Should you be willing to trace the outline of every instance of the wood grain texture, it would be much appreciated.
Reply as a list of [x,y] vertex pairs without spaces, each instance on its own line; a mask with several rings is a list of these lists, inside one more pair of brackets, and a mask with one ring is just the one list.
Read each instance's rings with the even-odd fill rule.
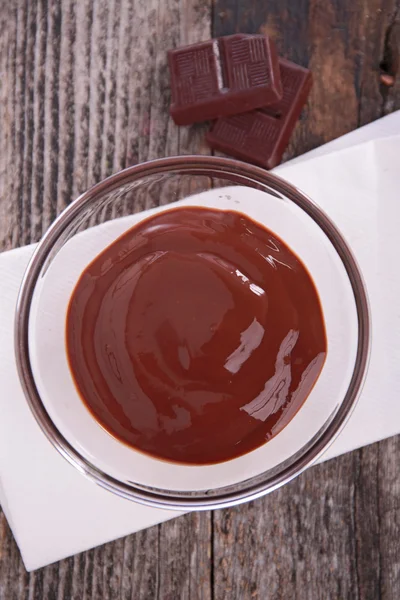
[[[385,48],[391,40],[394,53],[398,53],[400,45],[397,28],[393,25],[400,21],[399,4],[397,0],[359,0],[352,2],[345,0],[246,0],[215,0],[213,18],[215,35],[222,35],[237,31],[266,33],[272,36],[278,47],[280,54],[311,69],[314,76],[314,82],[307,107],[292,137],[291,143],[285,155],[286,159],[306,151],[333,139],[400,107],[399,83],[389,90],[380,85],[380,68],[385,52]],[[393,33],[388,40],[388,33]]]
[[[358,451],[316,467],[282,490],[256,503],[227,512],[215,512],[214,569],[216,575],[215,598],[234,598],[357,599],[400,598],[399,573],[398,513],[394,499],[399,485],[394,452],[399,442],[397,438]],[[393,75],[398,74],[400,8],[394,0],[376,0],[365,2],[330,1],[320,0],[248,2],[218,0],[214,12],[214,30],[218,36],[240,30],[266,32],[274,38],[282,55],[313,69],[314,83],[308,105],[295,131],[285,157],[289,158],[337,137],[400,107],[399,77],[391,89],[380,84],[381,67]],[[390,499],[390,509],[383,508],[383,498]],[[387,509],[392,515],[382,519]]]
[[[126,166],[152,158],[182,153],[209,152],[203,143],[204,126],[178,130],[168,116],[170,93],[165,51],[174,46],[208,38],[211,34],[211,6],[208,0],[187,1],[183,0],[42,0],[32,2],[0,2],[0,59],[1,71],[0,98],[0,248],[5,249],[37,241],[56,215],[75,197],[93,183]],[[211,575],[210,551],[211,519],[209,514],[190,515],[73,557],[29,575],[25,571],[16,545],[3,515],[0,510],[0,599],[133,600],[143,598],[208,600],[211,596]]]
[[[293,135],[286,158],[299,154],[400,107],[400,76],[389,88],[380,82],[381,70],[394,76],[399,73],[400,7],[397,0],[115,0],[0,0],[0,250],[37,241],[54,218],[70,201],[91,184],[129,164],[176,153],[209,152],[203,140],[205,125],[177,129],[168,116],[170,93],[165,51],[175,46],[237,31],[270,33],[284,56],[312,68],[315,81],[309,103]],[[113,600],[245,600],[250,599],[339,600],[400,599],[400,438],[396,437],[315,467],[281,490],[261,500],[229,510],[188,515],[27,574],[3,514],[0,510],[0,600],[95,600],[103,598]]]

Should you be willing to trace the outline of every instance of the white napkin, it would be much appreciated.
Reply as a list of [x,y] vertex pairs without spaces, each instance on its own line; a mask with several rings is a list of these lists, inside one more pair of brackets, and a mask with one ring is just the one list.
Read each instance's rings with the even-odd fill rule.
[[[400,145],[399,135],[372,141],[296,164],[281,167],[279,173],[319,203],[337,224],[351,246],[363,273],[369,295],[372,317],[372,347],[369,371],[361,397],[348,424],[338,438],[323,455],[324,460],[400,432],[400,378],[398,365],[400,360],[400,273],[397,262],[400,251],[399,233],[400,227],[400,172],[399,167]],[[400,111],[397,112],[397,131],[400,135]]]
[[392,136],[400,133],[400,111],[396,111],[358,129],[350,132],[325,144],[299,156],[280,166],[275,169],[276,173],[282,171],[289,166],[314,158],[352,147],[372,140],[376,140]]
[[[395,371],[400,356],[400,311],[396,304],[400,289],[400,277],[396,271],[396,238],[400,223],[400,208],[397,204],[400,179],[397,158],[400,154],[400,137],[375,140],[376,135],[400,134],[400,111],[344,137],[347,149],[327,154],[325,147],[311,153],[307,162],[297,159],[276,169],[280,175],[296,184],[324,207],[337,223],[351,244],[363,270],[371,300],[373,316],[373,347],[370,370],[362,397],[348,425],[324,456],[325,459],[400,432],[400,404],[397,400],[400,389],[400,380]],[[55,451],[39,429],[29,411],[19,383],[14,359],[13,336],[13,322],[16,299],[23,272],[34,249],[33,245],[0,254],[0,502],[20,549],[27,570],[33,570],[73,554],[172,518],[180,513],[149,508],[119,498],[93,484],[72,467]],[[339,140],[328,145],[334,151],[345,142]],[[353,144],[367,139],[373,140],[358,146]]]

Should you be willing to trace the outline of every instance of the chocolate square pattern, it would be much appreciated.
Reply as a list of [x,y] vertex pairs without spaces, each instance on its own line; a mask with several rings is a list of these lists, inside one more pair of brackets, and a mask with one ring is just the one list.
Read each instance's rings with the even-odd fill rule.
[[278,60],[274,43],[267,36],[238,34],[200,43],[170,51],[168,56],[171,79],[172,100],[170,113],[177,125],[186,125],[192,123],[245,112],[278,101],[282,96],[282,88]]
[[279,164],[309,93],[312,85],[312,76],[310,71],[285,59],[280,59],[279,63],[283,90],[283,95],[280,101],[247,113],[219,119],[214,123],[206,138],[211,148],[240,159],[270,169]]

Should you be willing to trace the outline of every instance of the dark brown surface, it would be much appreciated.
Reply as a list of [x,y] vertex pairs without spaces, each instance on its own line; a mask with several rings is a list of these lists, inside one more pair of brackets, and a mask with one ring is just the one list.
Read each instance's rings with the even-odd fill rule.
[[151,217],[133,227],[109,246],[87,266],[76,285],[69,304],[66,328],[66,345],[70,368],[81,397],[91,412],[107,431],[133,448],[165,460],[189,464],[210,464],[230,460],[254,450],[279,433],[300,409],[319,376],[326,357],[326,333],[318,294],[307,269],[286,244],[270,231],[239,212],[193,207],[179,207]]
[[172,50],[168,54],[171,88],[171,104],[170,113],[177,125],[186,125],[244,112],[278,101],[282,96],[282,87],[275,44],[269,36],[257,35],[235,34]]
[[269,170],[279,165],[309,94],[312,83],[312,75],[309,70],[285,59],[280,58],[279,62],[283,91],[283,95],[280,101],[259,109],[239,115],[221,118],[215,121],[206,137],[208,143],[213,150],[217,150],[235,158],[258,165]]
[[[5,249],[36,241],[57,213],[81,190],[128,163],[181,152],[206,152],[203,127],[176,128],[168,117],[170,98],[165,52],[168,48],[239,31],[270,32],[285,58],[310,66],[315,79],[307,110],[294,133],[286,157],[293,156],[339,136],[400,107],[400,78],[389,88],[380,84],[380,64],[394,74],[400,34],[400,6],[398,0],[151,0],[39,0],[2,0],[0,7],[0,248]],[[400,436],[316,466],[286,487],[263,499],[234,509],[186,516],[92,550],[27,575],[4,516],[0,514],[0,600],[56,600],[188,600],[397,600],[400,596]]]

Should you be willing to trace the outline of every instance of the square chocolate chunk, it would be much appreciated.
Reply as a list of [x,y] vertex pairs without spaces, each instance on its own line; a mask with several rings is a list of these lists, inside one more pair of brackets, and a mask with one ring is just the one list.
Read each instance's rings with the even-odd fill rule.
[[176,124],[185,125],[192,123],[245,112],[277,101],[283,96],[278,61],[274,43],[267,36],[236,34],[176,49],[169,52],[168,56],[171,79],[172,100],[170,112]]
[[280,101],[247,113],[219,119],[212,126],[206,137],[208,143],[210,147],[236,158],[270,169],[279,164],[312,86],[312,76],[310,71],[285,59],[280,59],[279,63],[283,90],[283,95]]

